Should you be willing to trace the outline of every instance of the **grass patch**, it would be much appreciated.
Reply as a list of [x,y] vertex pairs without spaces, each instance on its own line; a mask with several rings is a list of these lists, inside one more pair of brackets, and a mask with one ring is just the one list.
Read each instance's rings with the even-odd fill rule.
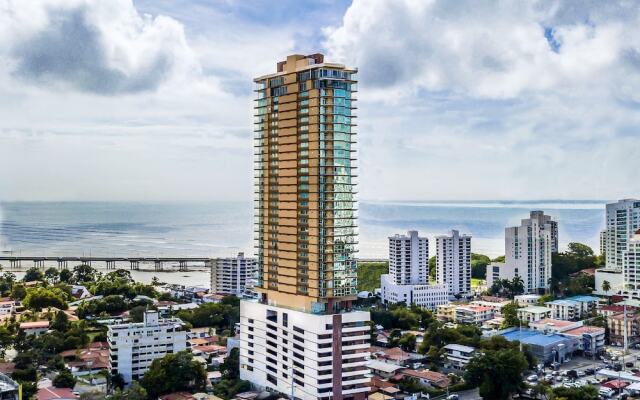
[[357,287],[359,291],[366,291],[373,292],[373,290],[380,287],[380,275],[388,273],[388,262],[362,262],[358,264],[357,275],[358,283]]
[[474,288],[475,288],[481,285],[483,285],[487,282],[485,280],[476,278],[471,278],[471,287]]

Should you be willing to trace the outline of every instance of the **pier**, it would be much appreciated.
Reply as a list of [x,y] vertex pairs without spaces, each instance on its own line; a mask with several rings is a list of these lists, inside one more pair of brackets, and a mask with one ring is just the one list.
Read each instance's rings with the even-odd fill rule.
[[210,267],[216,258],[192,257],[100,257],[92,256],[70,257],[58,257],[6,256],[0,255],[0,263],[4,262],[8,262],[11,269],[22,268],[23,264],[30,265],[37,268],[44,269],[46,262],[56,262],[59,269],[68,269],[70,263],[76,265],[86,265],[93,266],[94,263],[100,263],[105,265],[107,269],[117,269],[119,265],[123,264],[131,270],[140,270],[140,263],[153,263],[155,271],[162,271],[167,264],[177,264],[179,271],[187,271],[194,263],[202,264],[206,267]]

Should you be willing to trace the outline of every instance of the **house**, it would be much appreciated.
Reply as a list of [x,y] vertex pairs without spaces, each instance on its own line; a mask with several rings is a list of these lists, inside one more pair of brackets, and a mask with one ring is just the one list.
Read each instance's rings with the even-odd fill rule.
[[216,329],[213,327],[201,327],[197,328],[191,328],[187,333],[187,339],[202,338],[215,337],[217,342]]
[[59,353],[74,376],[92,375],[105,370],[109,370],[109,344],[106,342],[93,342],[86,348],[78,350],[69,350]]
[[20,385],[15,381],[8,376],[3,373],[0,373],[0,399],[5,400],[19,400]]
[[529,306],[527,307],[518,309],[518,318],[522,321],[529,322],[527,323],[539,321],[543,319],[551,317],[552,310],[548,308],[540,306]]
[[372,347],[371,350],[372,355],[379,360],[401,366],[406,366],[410,364],[414,360],[421,359],[421,356],[413,355],[410,353],[403,351],[400,347],[388,348],[380,348]]
[[81,285],[73,285],[71,288],[71,294],[74,298],[79,299],[83,299],[91,297],[92,295],[85,286]]
[[5,299],[0,300],[0,316],[13,314],[15,311],[16,307],[15,306],[15,302],[12,300],[7,298],[3,298]]
[[367,363],[367,368],[369,368],[374,375],[387,379],[392,377],[400,370],[405,367],[395,364],[376,360],[369,360]]
[[203,294],[201,297],[201,302],[204,303],[219,303],[223,300],[225,296],[220,294]]
[[463,369],[469,362],[474,355],[475,349],[474,347],[467,346],[456,344],[449,344],[443,347],[445,353],[445,367],[455,369]]
[[480,325],[484,322],[493,318],[494,317],[494,313],[492,309],[488,307],[475,305],[460,305],[455,307],[455,321],[458,323],[464,323],[469,324]]
[[194,302],[190,302],[192,303],[177,304],[157,306],[158,313],[159,312],[161,317],[165,318],[169,316],[173,312],[184,310],[190,310],[197,309],[200,305]]
[[438,372],[427,370],[415,370],[406,368],[399,371],[393,378],[394,381],[399,381],[406,377],[417,379],[421,384],[427,386],[437,388],[445,388],[451,384],[450,379],[444,374]]
[[[609,340],[611,345],[623,346],[624,340],[624,313],[607,316],[607,325],[609,332]],[[633,344],[637,342],[640,335],[640,314],[631,314],[627,308],[626,326],[627,336],[630,344]]]
[[39,388],[35,396],[35,400],[74,400],[79,398],[79,395],[73,393],[72,388],[58,388],[51,386],[49,387]]
[[219,383],[222,378],[222,375],[220,371],[210,371],[208,372],[207,373],[207,379],[212,385],[215,384]]
[[200,345],[200,346],[191,347],[191,351],[194,356],[199,356],[203,358],[207,364],[215,367],[219,365],[223,362],[227,355],[226,346],[212,345]]
[[40,321],[24,322],[19,325],[19,329],[25,332],[25,335],[34,335],[39,336],[39,335],[48,331],[50,322],[46,320],[42,320]]

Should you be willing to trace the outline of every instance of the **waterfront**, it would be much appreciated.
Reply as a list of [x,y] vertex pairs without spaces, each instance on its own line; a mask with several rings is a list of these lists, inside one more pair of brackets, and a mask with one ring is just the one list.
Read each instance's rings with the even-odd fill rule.
[[[241,250],[252,255],[253,211],[251,202],[172,203],[75,202],[14,202],[0,204],[0,250],[12,251],[14,255],[105,256],[191,256],[213,257],[232,256]],[[430,238],[454,228],[473,235],[473,251],[494,256],[504,254],[504,227],[517,224],[521,218],[526,218],[530,210],[541,209],[554,217],[559,223],[561,248],[571,241],[583,242],[598,250],[598,235],[604,224],[604,201],[495,201],[453,202],[381,202],[361,201],[359,214],[360,258],[386,258],[387,236],[414,228]],[[179,272],[161,272],[160,279],[173,283],[208,284],[208,272],[202,269]],[[142,271],[132,271],[137,280],[149,282],[156,273],[151,265],[141,265]],[[97,269],[104,268],[104,264],[96,264]]]

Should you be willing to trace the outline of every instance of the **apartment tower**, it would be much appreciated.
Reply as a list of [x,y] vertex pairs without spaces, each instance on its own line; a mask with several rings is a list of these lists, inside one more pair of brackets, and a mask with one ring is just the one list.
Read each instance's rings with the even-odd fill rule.
[[545,291],[549,289],[552,270],[552,255],[558,248],[558,233],[557,222],[552,220],[550,216],[545,215],[543,211],[530,211],[530,218],[521,220],[520,226],[505,228],[505,262],[507,267],[513,270],[512,276],[519,276],[523,279],[525,293],[536,293]]
[[635,233],[640,227],[640,200],[634,199],[624,199],[614,203],[606,204],[606,228],[603,239],[605,243],[606,267],[610,269],[622,270],[624,265],[624,253],[627,249],[629,239],[633,237]]
[[381,275],[381,292],[382,300],[385,304],[403,302],[408,305],[415,304],[435,311],[437,305],[448,304],[448,293],[445,285],[430,285],[429,280],[428,268],[429,250],[429,240],[425,237],[420,237],[417,231],[410,231],[405,235],[397,234],[389,237],[389,274]]
[[292,55],[277,64],[277,72],[255,79],[255,228],[257,263],[257,301],[241,301],[240,374],[259,388],[287,394],[300,399],[364,399],[369,388],[367,363],[369,344],[368,312],[350,310],[356,295],[356,250],[355,147],[355,115],[356,69],[325,62],[322,54]]
[[394,283],[402,285],[415,284],[419,284],[428,282],[428,272],[429,242],[428,238],[419,236],[417,231],[410,231],[405,235],[401,235],[397,234],[388,238],[389,242],[389,274],[391,279]]
[[452,230],[449,235],[436,236],[436,275],[438,283],[447,285],[449,295],[454,295],[470,293],[471,289],[471,235],[460,235],[457,230]]
[[256,273],[256,259],[244,257],[244,253],[240,252],[237,257],[219,258],[215,259],[212,265],[211,272],[211,293],[227,295],[234,295],[240,297],[247,291],[252,290],[255,283],[254,281]]

